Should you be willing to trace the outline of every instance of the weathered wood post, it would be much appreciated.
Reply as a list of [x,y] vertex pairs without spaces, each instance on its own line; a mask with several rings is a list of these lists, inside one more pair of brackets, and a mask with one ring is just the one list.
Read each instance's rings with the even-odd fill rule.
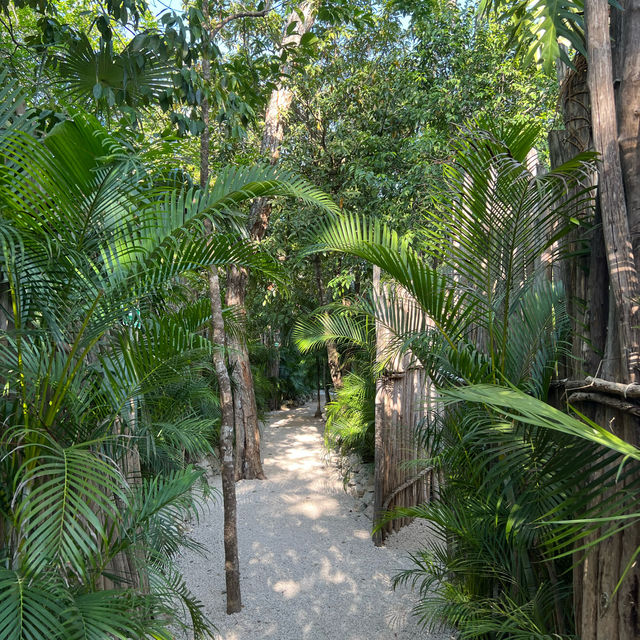
[[[412,464],[421,453],[414,437],[415,430],[427,415],[429,395],[433,389],[424,369],[409,353],[389,358],[389,349],[391,342],[391,332],[378,321],[376,327],[376,355],[378,363],[389,359],[388,365],[376,382],[375,413],[374,509],[373,522],[377,525],[385,512],[396,507],[416,506],[429,498],[428,487],[430,491],[433,486],[430,469],[423,469],[418,473]],[[386,524],[374,533],[373,539],[376,546],[381,546],[386,535],[408,524],[409,519],[401,518]],[[403,306],[406,311],[416,311],[409,308],[415,304],[407,293],[399,291],[399,295],[390,296],[391,304]],[[380,269],[374,266],[373,281],[374,294],[378,300],[384,295]]]

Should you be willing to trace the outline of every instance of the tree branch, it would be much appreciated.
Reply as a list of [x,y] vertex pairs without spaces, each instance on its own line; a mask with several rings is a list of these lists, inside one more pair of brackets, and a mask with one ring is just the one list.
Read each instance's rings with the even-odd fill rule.
[[557,386],[564,388],[568,391],[596,392],[615,395],[625,398],[640,398],[640,384],[627,384],[609,381],[601,378],[587,376],[584,380],[569,380],[555,381]]
[[266,8],[260,11],[243,11],[226,17],[216,24],[211,26],[211,39],[215,38],[224,26],[233,21],[244,18],[256,18],[265,16],[273,9],[269,4]]
[[568,396],[567,400],[569,403],[584,402],[591,402],[608,406],[623,412],[631,413],[636,416],[640,416],[640,407],[634,404],[608,396],[602,393],[597,393],[575,392]]
[[420,471],[416,476],[411,478],[402,484],[389,494],[385,500],[382,506],[382,512],[387,511],[392,500],[400,493],[410,487],[425,476],[430,472],[434,470],[434,467],[429,467]]

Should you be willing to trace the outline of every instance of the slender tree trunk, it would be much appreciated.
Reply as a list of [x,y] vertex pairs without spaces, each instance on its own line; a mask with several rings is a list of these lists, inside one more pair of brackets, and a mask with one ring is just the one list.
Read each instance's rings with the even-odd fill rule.
[[[235,389],[234,398],[234,413],[236,429],[235,474],[236,479],[266,479],[261,465],[260,442],[260,434],[253,378],[246,341],[240,334],[228,337],[230,367]],[[242,320],[242,326],[246,327],[246,314],[245,299],[248,274],[246,269],[233,266],[228,269],[226,301],[227,306],[234,306],[238,311]]]
[[268,344],[271,354],[268,365],[268,375],[272,382],[273,388],[270,406],[270,410],[277,410],[280,406],[280,393],[277,382],[279,380],[280,364],[279,343],[280,345],[280,331],[270,328],[269,333]]
[[221,296],[217,271],[213,267],[209,273],[209,288],[212,311],[212,339],[214,346],[214,354],[213,359],[219,386],[221,411],[220,450],[224,517],[224,534],[225,574],[227,598],[227,614],[235,613],[241,610],[241,600],[237,532],[237,510],[235,484],[235,473],[233,455],[233,397],[230,379],[224,358],[224,350],[225,336],[221,305]]
[[318,356],[316,354],[316,381],[317,391],[316,389],[317,397],[317,406],[316,411],[314,417],[322,417],[321,399],[320,378],[320,361]]
[[[237,514],[233,452],[234,415],[232,387],[224,356],[225,346],[225,335],[220,288],[217,267],[210,267],[208,280],[212,317],[213,360],[219,387],[221,412],[220,449],[224,518],[224,538],[227,614],[239,612],[241,608],[240,576],[239,567],[237,535]],[[209,102],[205,96],[202,105],[202,115],[204,127],[201,138],[200,159],[200,186],[206,189],[209,179],[210,124]],[[205,53],[202,62],[203,79],[209,86],[211,79],[210,61]],[[209,14],[208,1],[202,3],[206,33],[210,36]],[[211,224],[207,224],[207,233],[212,234]]]
[[[232,374],[236,389],[235,416],[237,433],[243,437],[236,437],[236,478],[264,478],[260,455],[260,435],[253,382],[247,345],[245,339],[232,337],[229,344],[229,355]],[[286,117],[293,97],[291,89],[281,83],[272,92],[266,113],[261,149],[262,153],[267,154],[272,165],[278,161],[280,146],[283,140]],[[307,0],[290,14],[286,24],[281,46],[298,46],[301,38],[311,27],[315,19],[316,0]],[[245,301],[248,273],[246,269],[231,267],[228,272],[226,305],[236,305],[242,314],[245,314]],[[272,208],[269,199],[257,198],[251,208],[249,228],[251,238],[258,242],[262,240],[267,230]],[[289,27],[293,24],[298,25],[293,33],[289,33]],[[282,70],[285,76],[287,67]]]
[[[378,523],[384,511],[383,506],[385,497],[383,484],[385,467],[384,460],[384,444],[383,429],[386,422],[385,407],[385,379],[380,375],[376,381],[375,412],[374,451],[374,493],[373,520],[374,526]],[[381,271],[379,266],[373,265],[373,288],[374,296],[381,296]],[[381,328],[376,321],[376,350],[377,358],[381,359],[384,348]],[[384,542],[384,534],[381,527],[372,535],[375,546],[382,546]]]
[[[343,386],[342,373],[342,368],[340,364],[340,355],[334,340],[330,340],[326,342],[327,356],[327,361],[329,366],[329,370],[334,389],[339,389]],[[314,257],[314,266],[318,291],[319,301],[321,306],[327,303],[326,301],[322,279],[319,256],[316,254]]]
[[323,359],[322,372],[322,383],[324,388],[325,396],[325,405],[331,402],[331,397],[329,389],[329,386],[326,375],[326,360]]

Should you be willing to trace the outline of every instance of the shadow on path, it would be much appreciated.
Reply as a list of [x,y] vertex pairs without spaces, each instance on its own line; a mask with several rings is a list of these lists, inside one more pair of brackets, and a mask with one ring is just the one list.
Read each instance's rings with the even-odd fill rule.
[[428,634],[418,628],[409,614],[416,596],[404,589],[392,590],[391,579],[399,570],[408,566],[407,553],[419,545],[424,529],[403,537],[408,541],[406,549],[376,548],[370,540],[371,521],[356,509],[356,502],[344,492],[341,481],[325,466],[321,420],[313,417],[315,407],[309,405],[297,409],[272,413],[263,433],[263,452],[266,481],[242,481],[237,484],[239,544],[243,611],[229,617],[225,612],[221,498],[212,503],[211,508],[194,527],[192,536],[211,552],[206,559],[194,554],[184,554],[179,563],[194,594],[202,601],[224,640],[379,640],[428,638],[438,640],[449,636]]

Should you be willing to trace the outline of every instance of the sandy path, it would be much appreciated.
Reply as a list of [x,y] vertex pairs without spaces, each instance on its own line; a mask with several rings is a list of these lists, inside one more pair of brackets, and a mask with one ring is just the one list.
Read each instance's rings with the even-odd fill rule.
[[415,595],[403,589],[391,590],[390,577],[409,565],[404,548],[416,548],[416,530],[404,529],[386,548],[375,548],[370,539],[370,521],[356,509],[356,502],[343,491],[342,484],[324,464],[321,421],[313,417],[313,407],[306,406],[295,410],[273,412],[263,434],[263,450],[266,481],[242,481],[237,484],[240,562],[243,609],[240,614],[226,615],[224,590],[221,497],[212,503],[210,509],[193,528],[192,536],[211,551],[207,559],[188,553],[179,560],[190,589],[202,601],[224,640],[379,640],[427,638],[437,640],[448,636],[435,636],[419,630],[409,613],[415,601]]

